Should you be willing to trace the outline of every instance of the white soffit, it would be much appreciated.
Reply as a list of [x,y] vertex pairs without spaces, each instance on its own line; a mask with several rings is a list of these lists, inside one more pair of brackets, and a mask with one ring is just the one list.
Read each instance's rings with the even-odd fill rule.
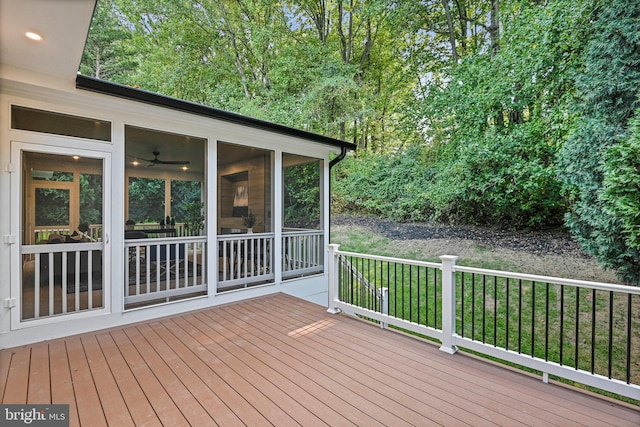
[[[22,69],[30,73],[75,80],[91,21],[96,0],[0,0],[0,65],[4,68]],[[42,41],[33,41],[25,36],[28,31],[37,33],[42,36]]]

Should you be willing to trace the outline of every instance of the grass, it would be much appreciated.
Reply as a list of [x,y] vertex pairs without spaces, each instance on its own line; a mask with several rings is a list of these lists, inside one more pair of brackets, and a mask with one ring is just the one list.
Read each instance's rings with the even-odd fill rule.
[[[627,369],[627,314],[631,312],[632,345],[629,374],[631,383],[640,385],[640,298],[634,297],[630,307],[626,295],[558,285],[457,272],[457,333],[465,337],[583,370],[626,381]],[[402,265],[393,263],[369,262],[355,258],[353,262],[358,270],[376,287],[389,287],[390,315],[439,329],[441,315],[440,298],[442,294],[438,269]],[[415,260],[441,262],[437,256],[425,259],[410,248],[392,244],[391,240],[357,229],[335,237],[332,241],[341,244],[340,250]],[[513,266],[487,254],[486,261],[475,262],[473,266],[487,269],[515,271]],[[354,300],[371,304],[366,295],[351,294]],[[621,399],[637,404],[637,400]]]

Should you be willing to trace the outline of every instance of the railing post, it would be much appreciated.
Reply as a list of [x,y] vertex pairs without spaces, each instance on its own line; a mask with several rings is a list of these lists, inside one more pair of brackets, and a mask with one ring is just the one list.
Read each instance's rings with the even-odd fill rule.
[[[389,314],[389,288],[385,287],[384,287],[380,289],[381,295],[381,313],[387,315]],[[385,322],[381,322],[380,325],[382,329],[386,328],[389,324]]]
[[328,244],[328,250],[329,254],[328,259],[328,312],[335,315],[341,311],[336,305],[337,299],[339,282],[338,277],[338,252],[339,244]]
[[455,270],[455,263],[457,256],[444,255],[439,257],[442,261],[441,269],[442,275],[442,343],[440,350],[453,355],[458,349],[453,343],[453,337],[456,332],[456,293]]

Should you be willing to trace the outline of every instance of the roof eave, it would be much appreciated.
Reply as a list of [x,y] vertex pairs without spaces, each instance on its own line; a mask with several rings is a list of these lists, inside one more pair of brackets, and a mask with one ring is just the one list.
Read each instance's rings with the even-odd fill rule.
[[279,133],[350,150],[356,150],[356,145],[348,142],[301,130],[246,116],[187,101],[182,100],[135,88],[83,75],[77,75],[76,82],[77,88],[145,103],[220,120],[251,127]]

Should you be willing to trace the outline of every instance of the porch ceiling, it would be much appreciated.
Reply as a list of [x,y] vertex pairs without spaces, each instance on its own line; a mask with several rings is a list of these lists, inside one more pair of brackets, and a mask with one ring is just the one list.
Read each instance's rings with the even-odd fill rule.
[[[16,68],[71,81],[75,79],[82,55],[91,21],[96,0],[0,0],[0,65],[4,68]],[[29,31],[42,35],[42,40],[38,42],[28,39],[24,34]]]

